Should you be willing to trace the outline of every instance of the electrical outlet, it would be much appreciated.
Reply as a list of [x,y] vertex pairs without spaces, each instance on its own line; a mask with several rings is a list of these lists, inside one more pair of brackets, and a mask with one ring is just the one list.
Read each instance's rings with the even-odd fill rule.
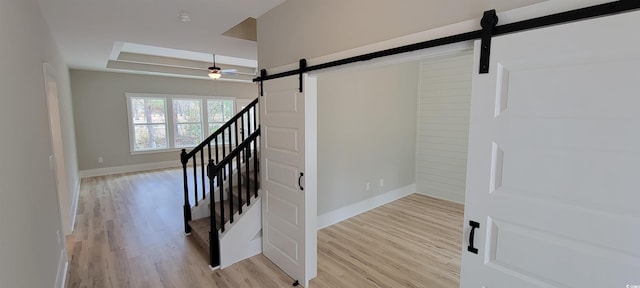
[[370,189],[370,184],[368,181],[365,185],[366,192],[367,191],[371,190]]
[[379,182],[379,186],[382,187],[384,187],[384,179],[382,178],[380,178]]
[[104,161],[103,157],[98,157],[98,163],[103,163]]

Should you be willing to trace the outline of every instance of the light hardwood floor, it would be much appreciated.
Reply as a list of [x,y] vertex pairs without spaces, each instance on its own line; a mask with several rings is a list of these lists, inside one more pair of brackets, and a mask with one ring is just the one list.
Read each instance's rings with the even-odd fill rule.
[[[75,232],[66,238],[70,261],[66,287],[251,287],[270,288],[291,287],[292,280],[262,255],[243,261],[224,270],[211,272],[208,267],[207,254],[189,237],[183,236],[181,181],[181,170],[168,169],[142,173],[134,173],[82,179]],[[318,277],[311,281],[310,287],[458,287],[462,232],[463,206],[419,195],[412,195],[318,231]]]

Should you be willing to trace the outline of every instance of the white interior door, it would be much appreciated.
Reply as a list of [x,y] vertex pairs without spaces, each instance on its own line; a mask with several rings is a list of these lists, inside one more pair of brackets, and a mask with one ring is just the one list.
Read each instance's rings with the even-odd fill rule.
[[[640,172],[640,12],[629,13],[497,37],[492,42],[490,74],[478,75],[479,45],[476,41],[470,124],[465,221],[461,278],[461,287],[621,287],[640,287],[640,253],[640,189],[638,183]],[[467,251],[471,234],[469,220],[478,222],[480,227],[474,231],[476,254]]]
[[303,286],[308,288],[308,281],[316,276],[316,211],[315,186],[308,180],[315,179],[315,173],[307,174],[305,163],[315,167],[315,163],[306,163],[306,153],[314,153],[307,150],[309,144],[305,137],[306,128],[305,113],[305,100],[311,96],[311,105],[315,100],[315,79],[305,76],[305,93],[299,92],[299,77],[289,77],[271,80],[264,82],[264,96],[260,98],[261,153],[263,154],[261,164],[263,207],[263,254]]

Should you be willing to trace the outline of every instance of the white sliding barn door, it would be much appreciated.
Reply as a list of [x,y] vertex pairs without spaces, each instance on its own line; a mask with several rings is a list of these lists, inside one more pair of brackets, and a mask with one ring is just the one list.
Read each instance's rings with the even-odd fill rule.
[[[490,74],[478,74],[479,45],[476,41],[471,109],[461,284],[464,288],[533,287],[602,287],[613,288],[640,287],[640,256],[640,11],[497,37],[492,40]],[[467,251],[470,235],[469,220],[478,222],[480,227],[474,231],[476,254]]]
[[[305,144],[316,144],[305,141],[305,96],[311,95],[311,101],[315,104],[315,79],[304,76],[306,93],[299,92],[299,80],[296,76],[264,81],[264,96],[260,97],[261,143],[262,158],[261,165],[263,204],[263,254],[303,286],[308,288],[308,281],[316,276],[316,203],[315,186],[309,180],[315,179],[315,173],[306,174],[306,168],[315,164],[315,157],[310,157],[314,163],[306,163],[305,153],[314,152],[305,150]],[[315,128],[312,132],[315,136]]]

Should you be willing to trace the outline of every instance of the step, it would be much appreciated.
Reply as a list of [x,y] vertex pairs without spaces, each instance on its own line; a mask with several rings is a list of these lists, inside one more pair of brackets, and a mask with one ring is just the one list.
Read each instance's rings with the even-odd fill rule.
[[210,217],[206,217],[199,219],[190,221],[188,223],[192,230],[191,234],[197,241],[205,250],[209,250],[210,241],[209,238]]
[[[204,217],[204,218],[193,220],[188,223],[192,230],[192,234],[200,245],[207,250],[209,249],[209,237],[210,225],[211,217]],[[215,211],[216,217],[216,225],[219,230],[222,227],[220,209],[220,202],[215,202],[216,207]],[[229,222],[229,212],[230,210],[229,201],[224,201],[223,204],[225,212],[225,223]],[[234,209],[234,216],[238,211],[237,204],[238,198],[236,195],[237,187],[234,187],[233,203]],[[249,207],[244,206],[246,203],[246,194],[242,202],[243,208],[243,212]],[[233,220],[237,220],[238,216]]]

